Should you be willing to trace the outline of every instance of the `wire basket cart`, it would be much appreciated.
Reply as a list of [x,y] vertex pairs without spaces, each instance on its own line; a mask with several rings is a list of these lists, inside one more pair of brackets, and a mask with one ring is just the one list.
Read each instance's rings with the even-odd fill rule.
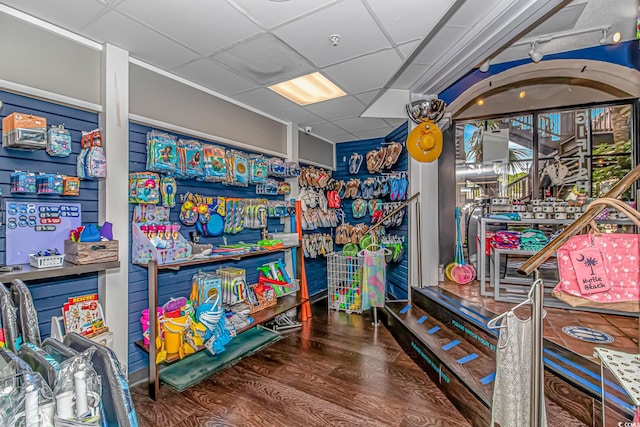
[[354,256],[346,256],[341,252],[328,254],[327,256],[328,306],[329,310],[344,311],[348,313],[362,313],[362,301],[361,290],[362,278],[361,261],[360,257]]

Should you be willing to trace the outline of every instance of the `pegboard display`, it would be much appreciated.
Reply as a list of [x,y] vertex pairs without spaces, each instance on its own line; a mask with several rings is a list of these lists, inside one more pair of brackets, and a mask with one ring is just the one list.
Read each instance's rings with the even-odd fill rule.
[[[238,267],[246,269],[248,283],[256,283],[258,278],[257,265],[276,261],[285,255],[281,252],[272,254],[238,261],[220,262],[198,267],[183,267],[179,271],[161,270],[158,282],[158,298],[159,306],[167,302],[170,297],[178,295],[183,296],[189,295],[193,274],[199,270],[212,271],[225,267]],[[209,182],[176,177],[177,192],[176,197],[176,206],[170,210],[170,222],[180,224],[180,234],[188,239],[191,233],[196,231],[196,225],[186,226],[180,220],[181,195],[188,192],[206,197],[211,197],[265,199],[271,201],[284,201],[283,195],[256,194],[256,185],[241,186],[225,185],[220,182]],[[135,345],[135,341],[139,340],[143,337],[139,321],[141,311],[148,307],[148,295],[147,268],[132,264],[129,259],[129,336],[128,341],[129,371],[134,372],[147,367],[149,356]],[[147,135],[153,128],[134,123],[129,124],[130,173],[141,173],[147,170]],[[262,230],[245,227],[235,234],[227,233],[217,236],[207,237],[203,235],[200,239],[201,243],[217,245],[240,243],[255,243],[261,239]],[[269,232],[285,232],[284,222],[277,218],[267,218],[267,228]],[[169,133],[175,139],[189,140],[191,144],[225,146],[211,141],[198,141],[184,135]],[[134,204],[130,204],[130,218],[133,219]],[[281,182],[284,178],[275,178]],[[281,165],[286,168],[284,161]]]
[[[65,175],[73,177],[77,175],[77,157],[81,150],[82,132],[90,132],[98,127],[98,114],[12,93],[0,91],[0,100],[2,104],[0,111],[0,119],[17,112],[45,118],[48,126],[64,125],[71,138],[71,152],[69,156],[52,156],[45,149],[31,150],[23,150],[0,148],[0,188],[5,199],[2,211],[2,221],[3,225],[0,229],[0,264],[15,263],[28,263],[28,258],[12,258],[6,253],[7,245],[7,227],[4,226],[8,219],[15,218],[19,229],[21,205],[26,208],[26,230],[30,221],[32,206],[44,207],[49,205],[78,207],[81,217],[73,220],[85,224],[98,222],[98,181],[81,181],[79,196],[67,197],[60,194],[11,194],[11,176],[16,170],[55,175]],[[62,278],[34,281],[28,283],[38,315],[41,334],[43,338],[50,336],[50,316],[59,316],[63,305],[72,295],[98,293],[98,282],[97,273]],[[43,239],[41,243],[34,246],[43,249],[51,248],[52,243]],[[18,211],[17,216],[5,212],[14,204]],[[60,252],[65,248],[59,246]]]

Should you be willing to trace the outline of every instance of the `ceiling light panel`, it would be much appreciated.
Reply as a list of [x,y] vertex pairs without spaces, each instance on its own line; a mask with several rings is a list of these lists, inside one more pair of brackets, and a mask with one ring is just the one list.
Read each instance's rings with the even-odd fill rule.
[[[233,43],[261,32],[262,29],[241,13],[224,1],[183,0],[154,0],[151,8],[148,0],[127,0],[117,6],[118,10],[148,25],[196,51],[201,54],[209,54]],[[117,28],[112,29],[116,32]]]
[[268,88],[273,91],[298,104],[303,106],[341,97],[347,95],[344,91],[320,73],[316,72],[273,85]]
[[262,85],[270,85],[316,71],[304,59],[272,35],[268,34],[262,34],[237,44],[211,57],[216,61],[236,71],[242,75]]
[[[382,49],[392,47],[380,28],[360,0],[347,0],[288,23],[274,30],[274,34],[283,40],[319,68],[325,67],[348,59]],[[328,38],[333,34],[340,34],[341,40],[338,47],[333,47]],[[358,18],[354,22],[354,17]]]

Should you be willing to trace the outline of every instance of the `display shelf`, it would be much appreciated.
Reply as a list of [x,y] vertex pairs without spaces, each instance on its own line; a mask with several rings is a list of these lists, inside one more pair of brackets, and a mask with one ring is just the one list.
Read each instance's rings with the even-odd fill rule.
[[[146,265],[148,282],[149,322],[149,334],[151,342],[155,342],[155,337],[158,337],[156,310],[158,306],[158,291],[159,271],[178,270],[184,267],[209,265],[231,260],[237,260],[262,256],[280,252],[288,252],[300,245],[289,245],[280,248],[257,251],[240,254],[216,256],[199,259],[193,259],[175,263],[159,265],[153,260]],[[293,295],[281,297],[276,305],[254,314],[254,323],[237,331],[239,335],[255,326],[265,322],[286,311],[305,303],[308,299],[303,299],[300,291]],[[142,341],[135,343],[149,353],[149,393],[151,398],[156,400],[159,393],[159,370],[156,362],[157,350],[154,345],[147,348]],[[181,359],[177,355],[169,358],[167,362],[171,363]],[[297,265],[300,261],[301,251],[296,251]],[[300,271],[299,267],[296,271]]]
[[[299,293],[281,297],[275,305],[254,313],[251,317],[255,320],[251,324],[243,328],[236,330],[237,334],[240,334],[246,331],[271,320],[277,316],[286,312],[291,309],[298,307],[309,299],[302,298],[300,291]],[[170,364],[175,362],[181,360],[177,354],[171,354],[167,358],[162,364]],[[149,347],[145,345],[143,340],[139,340],[134,343],[141,349],[148,353],[149,351]],[[202,351],[206,347],[199,347],[196,352]],[[184,358],[191,356],[191,354]]]
[[284,252],[291,249],[299,247],[297,244],[292,246],[285,246],[285,247],[267,250],[254,251],[242,254],[214,256],[205,258],[195,259],[174,263],[157,265],[157,270],[178,270],[183,267],[215,263],[231,260],[237,260],[264,255],[276,252]]
[[66,262],[60,267],[44,268],[38,269],[28,264],[20,265],[21,269],[8,272],[4,272],[0,273],[0,282],[8,283],[15,279],[19,279],[23,281],[29,281],[42,279],[55,278],[63,276],[77,275],[104,271],[108,269],[117,268],[121,267],[119,261],[112,262],[78,265]]

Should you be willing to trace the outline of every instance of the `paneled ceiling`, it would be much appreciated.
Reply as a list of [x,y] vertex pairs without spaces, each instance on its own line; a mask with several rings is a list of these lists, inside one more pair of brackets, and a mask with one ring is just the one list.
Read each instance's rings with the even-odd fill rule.
[[[409,93],[436,94],[488,58],[494,63],[526,57],[529,47],[528,40],[563,33],[540,46],[544,53],[595,45],[602,35],[598,28],[611,25],[627,39],[634,37],[635,0],[430,0],[209,0],[3,0],[5,4],[98,42],[108,42],[128,50],[132,56],[281,119],[312,127],[312,134],[337,142],[384,136],[405,119],[400,105],[383,117],[362,117],[387,89],[405,90]],[[270,91],[268,85],[319,70],[340,86],[348,96],[302,107]],[[328,38],[335,34],[341,36],[338,45],[334,47]],[[566,35],[575,30],[586,30],[579,36]]]

